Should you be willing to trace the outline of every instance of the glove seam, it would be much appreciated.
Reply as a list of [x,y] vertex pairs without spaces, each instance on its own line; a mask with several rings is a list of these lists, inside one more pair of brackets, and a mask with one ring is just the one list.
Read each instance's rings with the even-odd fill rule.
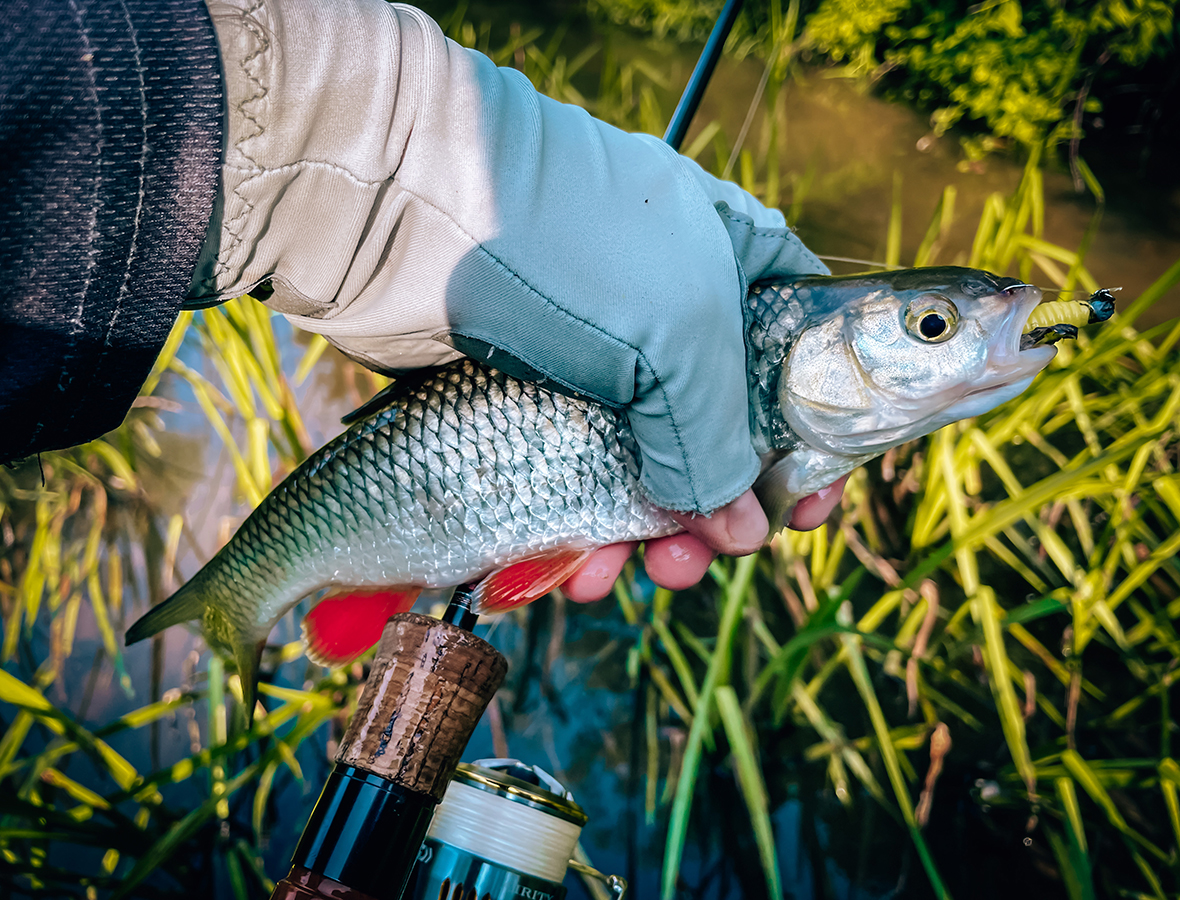
[[742,225],[748,229],[749,233],[757,237],[791,238],[808,260],[813,262],[822,269],[825,268],[816,255],[808,249],[798,237],[792,227],[781,228],[760,226],[754,224],[752,219],[745,215],[740,216],[727,205],[723,203],[715,206],[718,215],[738,225]]
[[647,487],[641,483],[641,487],[650,499],[659,507],[673,512],[709,516],[738,498],[746,492],[757,478],[760,462],[756,459],[750,474],[742,482],[743,486],[731,494],[722,494],[723,499],[702,510],[698,501],[697,506],[692,508],[686,508],[667,503],[661,501],[648,491]]
[[[235,111],[254,127],[254,131],[234,141],[234,149],[257,167],[256,159],[242,146],[248,141],[261,137],[266,131],[258,117],[247,109],[247,105],[261,102],[269,93],[269,87],[249,69],[248,65],[270,51],[272,46],[267,30],[255,16],[266,5],[265,0],[256,0],[252,5],[242,10],[234,19],[249,31],[257,43],[257,48],[243,57],[237,58],[237,66],[248,84],[255,88],[254,94],[235,104]],[[242,192],[242,188],[267,169],[261,166],[259,172],[233,187],[233,195],[244,206],[239,213],[222,223],[222,233],[230,237],[229,246],[220,246],[216,258],[216,268],[211,278],[215,281],[231,269],[227,258],[243,244],[241,224],[247,222],[255,207]],[[223,171],[242,171],[239,167],[223,164]]]
[[376,179],[368,180],[360,178],[348,168],[332,162],[310,159],[302,159],[272,167],[264,167],[256,166],[252,167],[225,165],[223,169],[228,171],[245,174],[250,176],[235,188],[235,195],[241,187],[263,175],[308,167],[322,168],[331,171],[343,174],[357,186],[366,187],[371,187],[397,180],[395,175],[386,175]]
[[785,227],[769,226],[758,226],[750,216],[736,212],[723,201],[719,201],[715,206],[716,211],[723,217],[738,224],[746,225],[748,220],[748,232],[758,236],[772,236],[776,237],[789,235],[794,236],[794,229],[789,226]]

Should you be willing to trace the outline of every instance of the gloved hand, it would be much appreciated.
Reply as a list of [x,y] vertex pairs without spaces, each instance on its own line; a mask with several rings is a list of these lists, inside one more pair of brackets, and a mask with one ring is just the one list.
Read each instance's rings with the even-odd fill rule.
[[749,433],[741,304],[748,282],[766,277],[827,271],[770,210],[733,185],[718,181],[653,137],[625,133],[538,94],[524,76],[454,44],[419,10],[372,0],[327,3],[314,0],[211,3],[222,51],[229,116],[222,194],[190,295],[199,300],[228,299],[269,280],[273,290],[267,304],[373,369],[393,371],[446,362],[465,353],[626,410],[642,452],[642,487],[661,507],[689,513],[710,513],[746,492],[760,467]]

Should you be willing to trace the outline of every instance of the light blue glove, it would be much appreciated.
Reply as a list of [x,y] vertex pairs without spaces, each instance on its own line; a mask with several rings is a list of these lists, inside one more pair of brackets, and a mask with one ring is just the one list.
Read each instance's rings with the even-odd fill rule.
[[463,353],[625,409],[642,452],[642,485],[653,501],[671,510],[709,512],[740,496],[759,473],[748,425],[742,304],[749,281],[827,270],[786,228],[780,213],[766,209],[737,187],[713,178],[652,136],[628,134],[538,94],[524,76],[446,40],[433,22],[416,10],[369,0],[329,4],[315,0],[276,0],[235,18],[217,16],[231,113],[220,228],[214,228],[193,293],[200,298],[234,296],[269,278],[275,291],[267,303],[374,369],[399,370],[447,361]]

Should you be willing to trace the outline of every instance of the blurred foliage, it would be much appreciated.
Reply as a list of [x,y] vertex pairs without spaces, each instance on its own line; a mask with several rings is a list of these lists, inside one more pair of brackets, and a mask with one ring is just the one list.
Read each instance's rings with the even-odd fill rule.
[[[629,767],[649,822],[664,829],[663,896],[710,897],[711,883],[690,877],[693,835],[711,835],[712,798],[726,782],[745,810],[718,837],[750,897],[783,895],[783,862],[776,813],[792,803],[802,808],[801,852],[811,860],[816,896],[835,896],[833,870],[861,890],[917,896],[976,896],[1017,885],[1077,900],[1102,896],[1167,897],[1180,893],[1180,766],[1176,761],[1172,694],[1180,657],[1180,443],[1180,324],[1136,333],[1135,317],[1180,280],[1180,263],[1096,333],[1060,346],[1059,357],[1029,392],[998,410],[894,451],[852,476],[841,512],[814,533],[782,532],[762,555],[715,563],[705,584],[679,597],[644,582],[632,565],[615,588],[617,639],[596,655],[597,672],[631,697]],[[177,685],[160,684],[164,637],[153,639],[153,684],[124,679],[119,636],[126,619],[170,592],[187,524],[179,514],[182,488],[165,480],[180,458],[164,417],[194,404],[223,448],[240,508],[249,510],[311,447],[295,394],[327,345],[313,337],[297,362],[282,351],[268,310],[248,297],[216,309],[183,315],[127,423],[99,441],[0,473],[0,606],[4,619],[0,705],[0,892],[37,897],[151,897],[228,891],[235,899],[265,894],[280,873],[265,862],[282,785],[304,784],[307,753],[323,758],[352,706],[364,665],[328,672],[302,661],[298,643],[269,647],[255,725],[233,734],[225,700],[241,688],[214,657],[202,673],[194,650]],[[506,37],[457,13],[441,17],[450,36],[526,73],[541,89],[626,127],[662,132],[661,76],[593,45],[565,57],[558,38],[515,27]],[[922,266],[953,258],[1063,291],[1094,291],[1084,254],[1046,241],[1038,142],[1016,192],[989,197],[970,247],[948,246],[956,194],[948,187],[912,260]],[[774,96],[788,67],[772,64],[750,109],[770,136],[754,149],[709,123],[687,152],[715,149],[716,164],[772,204],[799,198],[774,149]],[[135,739],[153,746],[161,725],[184,730],[189,751],[136,768],[118,748]],[[97,655],[82,697],[63,678],[80,622],[93,623]],[[112,675],[140,705],[107,721],[90,722],[89,700]],[[765,21],[781,62],[791,58],[797,8],[787,5]],[[561,652],[559,637],[513,659],[522,679]],[[894,204],[886,263],[901,264],[900,204]],[[533,634],[539,604],[506,620]],[[599,69],[596,90],[578,88],[592,59]],[[853,849],[854,823],[881,823]],[[1007,849],[999,868],[980,850],[990,843]],[[295,690],[273,676],[281,666],[296,667]],[[381,380],[356,370],[359,388],[372,393]]]
[[904,97],[930,113],[933,130],[939,135],[966,118],[991,134],[963,142],[969,156],[978,156],[995,146],[995,139],[1010,140],[1028,149],[1047,141],[1050,145],[1071,139],[1080,131],[1082,112],[1098,113],[1102,104],[1088,93],[1090,77],[1099,65],[1122,69],[1127,80],[1150,58],[1171,51],[1174,34],[1174,4],[1165,0],[1101,0],[1095,3],[1026,2],[994,0],[965,9],[957,4],[918,4],[896,0],[867,3],[825,0],[807,23],[806,42],[835,60],[846,60],[852,74],[877,74],[887,97]]
[[[1099,113],[1102,104],[1092,91],[1093,76],[1102,69],[1108,90],[1142,81],[1142,67],[1153,59],[1177,58],[1175,4],[1169,0],[1099,0],[1090,3],[1061,0],[994,0],[973,4],[943,0],[819,0],[803,3],[799,48],[837,64],[846,76],[872,80],[888,99],[904,99],[930,114],[933,132],[940,135],[959,123],[969,128],[963,143],[968,158],[977,158],[1009,141],[1026,150],[1082,137],[1083,114]],[[594,0],[594,5],[613,21],[682,39],[703,39],[722,4],[664,0]],[[775,46],[770,25],[781,0],[749,3],[730,46],[739,56],[755,50],[765,53]]]

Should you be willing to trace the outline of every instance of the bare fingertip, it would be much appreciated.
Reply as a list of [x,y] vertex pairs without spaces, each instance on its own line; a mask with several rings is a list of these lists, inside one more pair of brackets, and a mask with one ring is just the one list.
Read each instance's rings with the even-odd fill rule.
[[736,550],[755,551],[764,543],[769,532],[769,522],[760,504],[752,491],[748,491],[725,508],[727,529],[733,546]]
[[650,578],[657,584],[670,590],[681,590],[696,584],[706,572],[715,555],[711,548],[692,534],[684,533],[654,540],[647,543],[644,559],[645,568]]
[[605,546],[594,552],[578,571],[561,585],[561,589],[567,598],[576,603],[591,603],[602,599],[610,594],[615,581],[619,576],[626,561],[637,545],[633,542]]

